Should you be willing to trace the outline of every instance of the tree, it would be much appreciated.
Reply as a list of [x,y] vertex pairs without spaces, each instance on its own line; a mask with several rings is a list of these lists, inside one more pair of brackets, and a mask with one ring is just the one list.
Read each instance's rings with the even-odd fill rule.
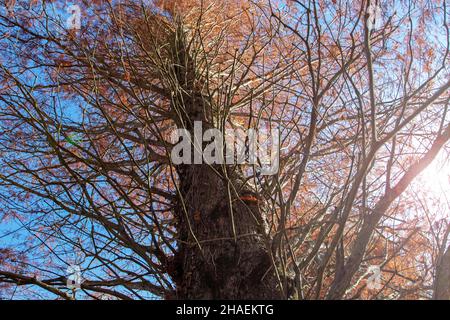
[[[20,287],[26,297],[96,298],[237,299],[448,298],[448,219],[435,211],[444,200],[431,203],[420,189],[414,188],[415,179],[440,155],[447,154],[450,127],[448,121],[449,88],[448,71],[449,37],[447,3],[439,1],[372,2],[316,1],[135,1],[80,1],[68,11],[65,2],[19,3],[0,15],[1,82],[0,103],[1,155],[0,194],[5,209],[0,213],[7,236],[17,234],[0,247],[0,282],[5,296]],[[203,133],[214,128],[223,134],[235,128],[278,134],[277,171],[265,176],[263,159],[241,163],[193,163],[199,152],[225,141],[206,139]],[[192,140],[192,152],[177,153],[191,163],[174,162],[173,152],[179,141],[173,138],[174,129],[181,128],[194,138],[197,124],[201,122],[204,141]],[[81,265],[84,280],[79,289],[67,290],[67,266]],[[364,280],[373,265],[381,270],[374,287]],[[242,145],[250,152],[253,141],[247,137]]]

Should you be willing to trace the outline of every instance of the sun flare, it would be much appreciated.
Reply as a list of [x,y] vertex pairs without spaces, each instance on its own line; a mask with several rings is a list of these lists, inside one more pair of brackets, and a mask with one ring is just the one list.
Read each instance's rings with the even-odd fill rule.
[[443,197],[448,197],[450,190],[450,160],[445,158],[445,155],[441,153],[418,177],[418,185],[422,190],[431,196],[440,198]]

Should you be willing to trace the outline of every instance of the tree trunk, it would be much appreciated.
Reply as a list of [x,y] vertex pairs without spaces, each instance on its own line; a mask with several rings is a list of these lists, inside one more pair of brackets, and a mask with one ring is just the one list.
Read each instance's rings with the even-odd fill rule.
[[246,197],[244,201],[234,193],[232,185],[229,192],[226,178],[222,177],[206,164],[200,165],[183,165],[178,168],[180,180],[181,194],[184,200],[184,205],[180,203],[177,216],[180,242],[178,254],[174,260],[177,264],[177,298],[182,299],[280,299],[282,296],[280,292],[268,243],[264,230],[259,201],[254,201],[257,197]]
[[[251,191],[245,189],[238,174],[229,172],[231,167],[216,165],[212,167],[206,164],[181,164],[176,167],[179,179],[179,201],[175,212],[178,241],[178,251],[169,264],[168,268],[176,285],[178,299],[277,299],[282,298],[270,249],[270,242],[266,236],[260,210],[263,203],[259,201],[247,201],[242,199],[242,195]],[[202,74],[189,52],[183,28],[180,24],[175,32],[173,51],[171,55],[173,74],[177,77],[176,85],[183,90],[171,90],[174,94],[171,102],[173,110],[180,110],[179,126],[185,128],[193,135],[193,121],[202,121],[203,131],[213,127],[212,121],[213,103],[208,95],[202,95],[207,82],[197,75]]]

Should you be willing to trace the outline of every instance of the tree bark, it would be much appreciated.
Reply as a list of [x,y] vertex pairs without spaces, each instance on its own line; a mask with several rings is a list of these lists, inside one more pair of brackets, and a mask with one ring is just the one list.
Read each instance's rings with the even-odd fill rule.
[[264,229],[259,202],[250,202],[241,200],[234,192],[232,187],[229,198],[227,180],[219,175],[209,166],[203,165],[183,165],[179,168],[180,190],[185,204],[180,204],[177,215],[180,244],[177,256],[174,260],[178,263],[177,290],[177,298],[186,299],[278,299],[282,297],[279,288],[272,259]]

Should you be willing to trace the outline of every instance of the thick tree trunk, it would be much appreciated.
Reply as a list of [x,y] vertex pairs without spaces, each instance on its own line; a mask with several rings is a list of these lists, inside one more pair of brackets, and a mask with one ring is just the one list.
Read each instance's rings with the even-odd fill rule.
[[[168,268],[177,287],[177,299],[282,299],[270,249],[270,243],[265,234],[260,208],[263,204],[256,201],[245,201],[240,197],[246,192],[251,191],[243,188],[238,175],[223,171],[223,166],[215,165],[214,169],[206,164],[183,164],[177,166],[179,181],[179,202],[175,214],[177,221],[177,231],[179,242],[178,251],[169,264]],[[203,95],[207,83],[200,75],[202,70],[196,70],[197,66],[190,53],[181,23],[175,31],[174,38],[169,42],[174,43],[171,55],[173,73],[176,77],[176,86],[172,90],[172,110],[178,110],[179,120],[178,126],[186,128],[193,136],[193,126],[195,121],[201,121],[204,130],[213,127],[212,120],[213,102],[209,96]]]
[[222,177],[207,165],[184,165],[179,168],[180,183],[184,204],[180,203],[178,211],[178,228],[180,240],[179,252],[176,258],[177,268],[177,298],[182,299],[278,299],[282,298],[279,288],[274,266],[264,231],[259,202],[243,200],[236,196],[231,185],[228,193],[227,179]]

